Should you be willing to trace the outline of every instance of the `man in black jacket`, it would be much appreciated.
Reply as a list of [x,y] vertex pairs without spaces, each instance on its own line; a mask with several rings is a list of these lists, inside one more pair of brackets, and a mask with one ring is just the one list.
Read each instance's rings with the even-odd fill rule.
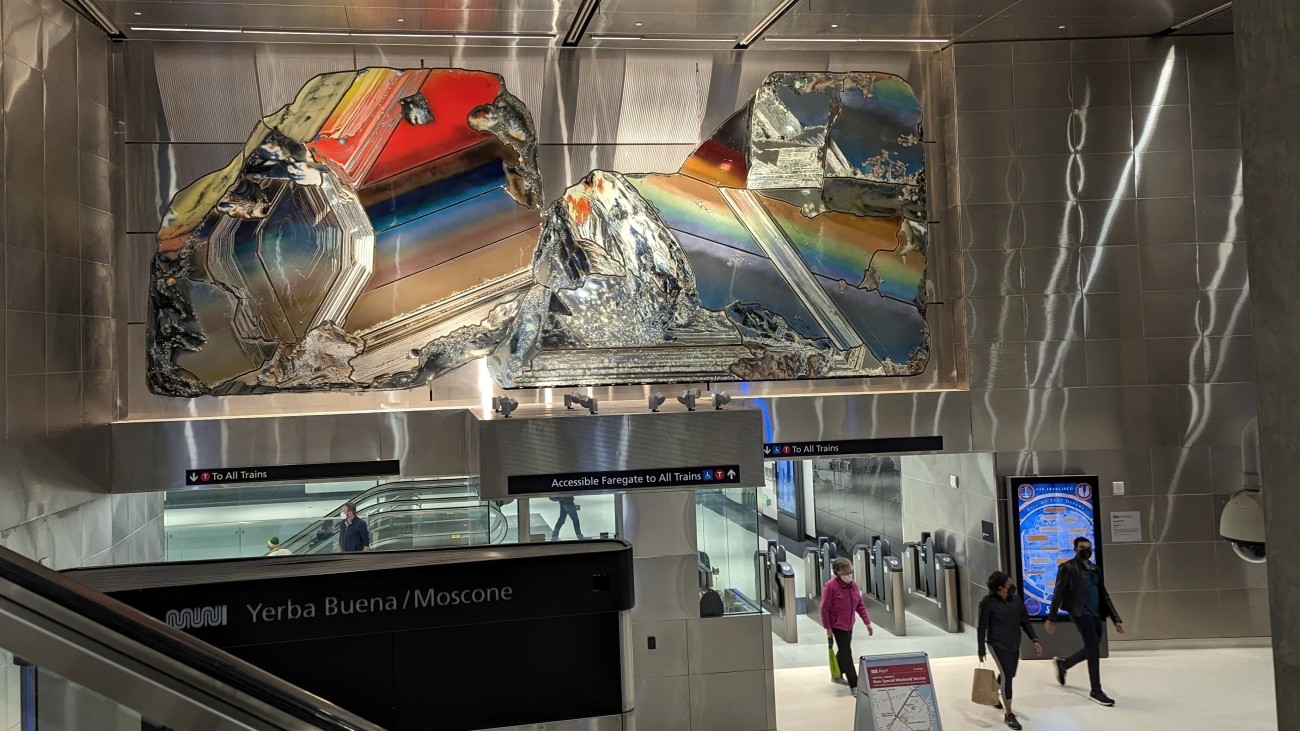
[[1049,634],[1056,631],[1052,620],[1062,608],[1077,628],[1083,640],[1083,648],[1070,658],[1054,658],[1058,682],[1064,686],[1067,670],[1086,659],[1091,683],[1090,699],[1102,706],[1113,706],[1115,702],[1103,692],[1100,680],[1100,640],[1105,628],[1105,621],[1108,617],[1114,622],[1118,633],[1124,634],[1125,628],[1105,587],[1097,567],[1091,560],[1093,554],[1091,541],[1083,536],[1074,539],[1075,558],[1062,563],[1058,568],[1053,597],[1045,627]]

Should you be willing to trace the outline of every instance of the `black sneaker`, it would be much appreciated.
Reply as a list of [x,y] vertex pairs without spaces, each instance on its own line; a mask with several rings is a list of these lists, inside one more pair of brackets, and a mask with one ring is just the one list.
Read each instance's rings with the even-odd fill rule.
[[1066,684],[1066,669],[1064,665],[1064,661],[1058,657],[1052,659],[1055,666],[1056,676],[1058,683],[1063,686]]
[[1113,707],[1116,702],[1101,691],[1092,691],[1089,696],[1092,701],[1100,705],[1108,707]]
[[999,710],[1003,708],[1003,704],[1000,701],[996,701],[993,705],[994,708]]
[[1004,723],[1010,728],[1016,731],[1021,731],[1023,727],[1021,725],[1014,714],[1008,714],[1004,715]]

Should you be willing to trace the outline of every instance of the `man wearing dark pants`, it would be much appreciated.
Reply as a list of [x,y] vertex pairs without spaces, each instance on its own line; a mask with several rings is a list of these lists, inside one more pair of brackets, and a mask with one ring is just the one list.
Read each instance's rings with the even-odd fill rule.
[[1064,686],[1067,670],[1086,660],[1091,684],[1090,699],[1103,706],[1113,706],[1115,702],[1103,692],[1100,680],[1100,643],[1107,617],[1114,622],[1118,633],[1124,634],[1125,628],[1106,589],[1098,568],[1092,561],[1092,544],[1087,538],[1079,537],[1074,540],[1075,558],[1061,563],[1058,569],[1053,596],[1045,628],[1050,633],[1055,633],[1055,625],[1050,618],[1058,616],[1058,611],[1064,609],[1081,635],[1084,647],[1070,658],[1054,658],[1058,682]]

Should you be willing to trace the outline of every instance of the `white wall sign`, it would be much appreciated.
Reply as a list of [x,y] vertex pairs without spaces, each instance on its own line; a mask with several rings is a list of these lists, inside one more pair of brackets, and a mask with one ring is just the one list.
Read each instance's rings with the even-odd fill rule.
[[1111,530],[1112,543],[1139,542],[1143,541],[1141,519],[1141,511],[1112,511],[1110,514]]

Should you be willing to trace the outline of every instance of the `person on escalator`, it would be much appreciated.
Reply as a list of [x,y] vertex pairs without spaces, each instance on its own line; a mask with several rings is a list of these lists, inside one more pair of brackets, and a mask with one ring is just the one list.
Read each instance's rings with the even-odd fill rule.
[[823,588],[820,613],[822,624],[826,629],[827,637],[834,639],[838,649],[836,656],[839,667],[851,690],[856,693],[858,678],[854,655],[851,648],[851,640],[856,617],[860,616],[870,636],[875,634],[858,586],[853,578],[853,565],[848,559],[837,558],[832,561],[833,576]]
[[278,537],[273,537],[267,541],[268,556],[273,556],[292,555],[292,551],[282,546]]
[[370,551],[370,533],[366,521],[356,516],[356,507],[351,503],[345,503],[341,510],[342,521],[339,527],[339,548],[341,552]]

